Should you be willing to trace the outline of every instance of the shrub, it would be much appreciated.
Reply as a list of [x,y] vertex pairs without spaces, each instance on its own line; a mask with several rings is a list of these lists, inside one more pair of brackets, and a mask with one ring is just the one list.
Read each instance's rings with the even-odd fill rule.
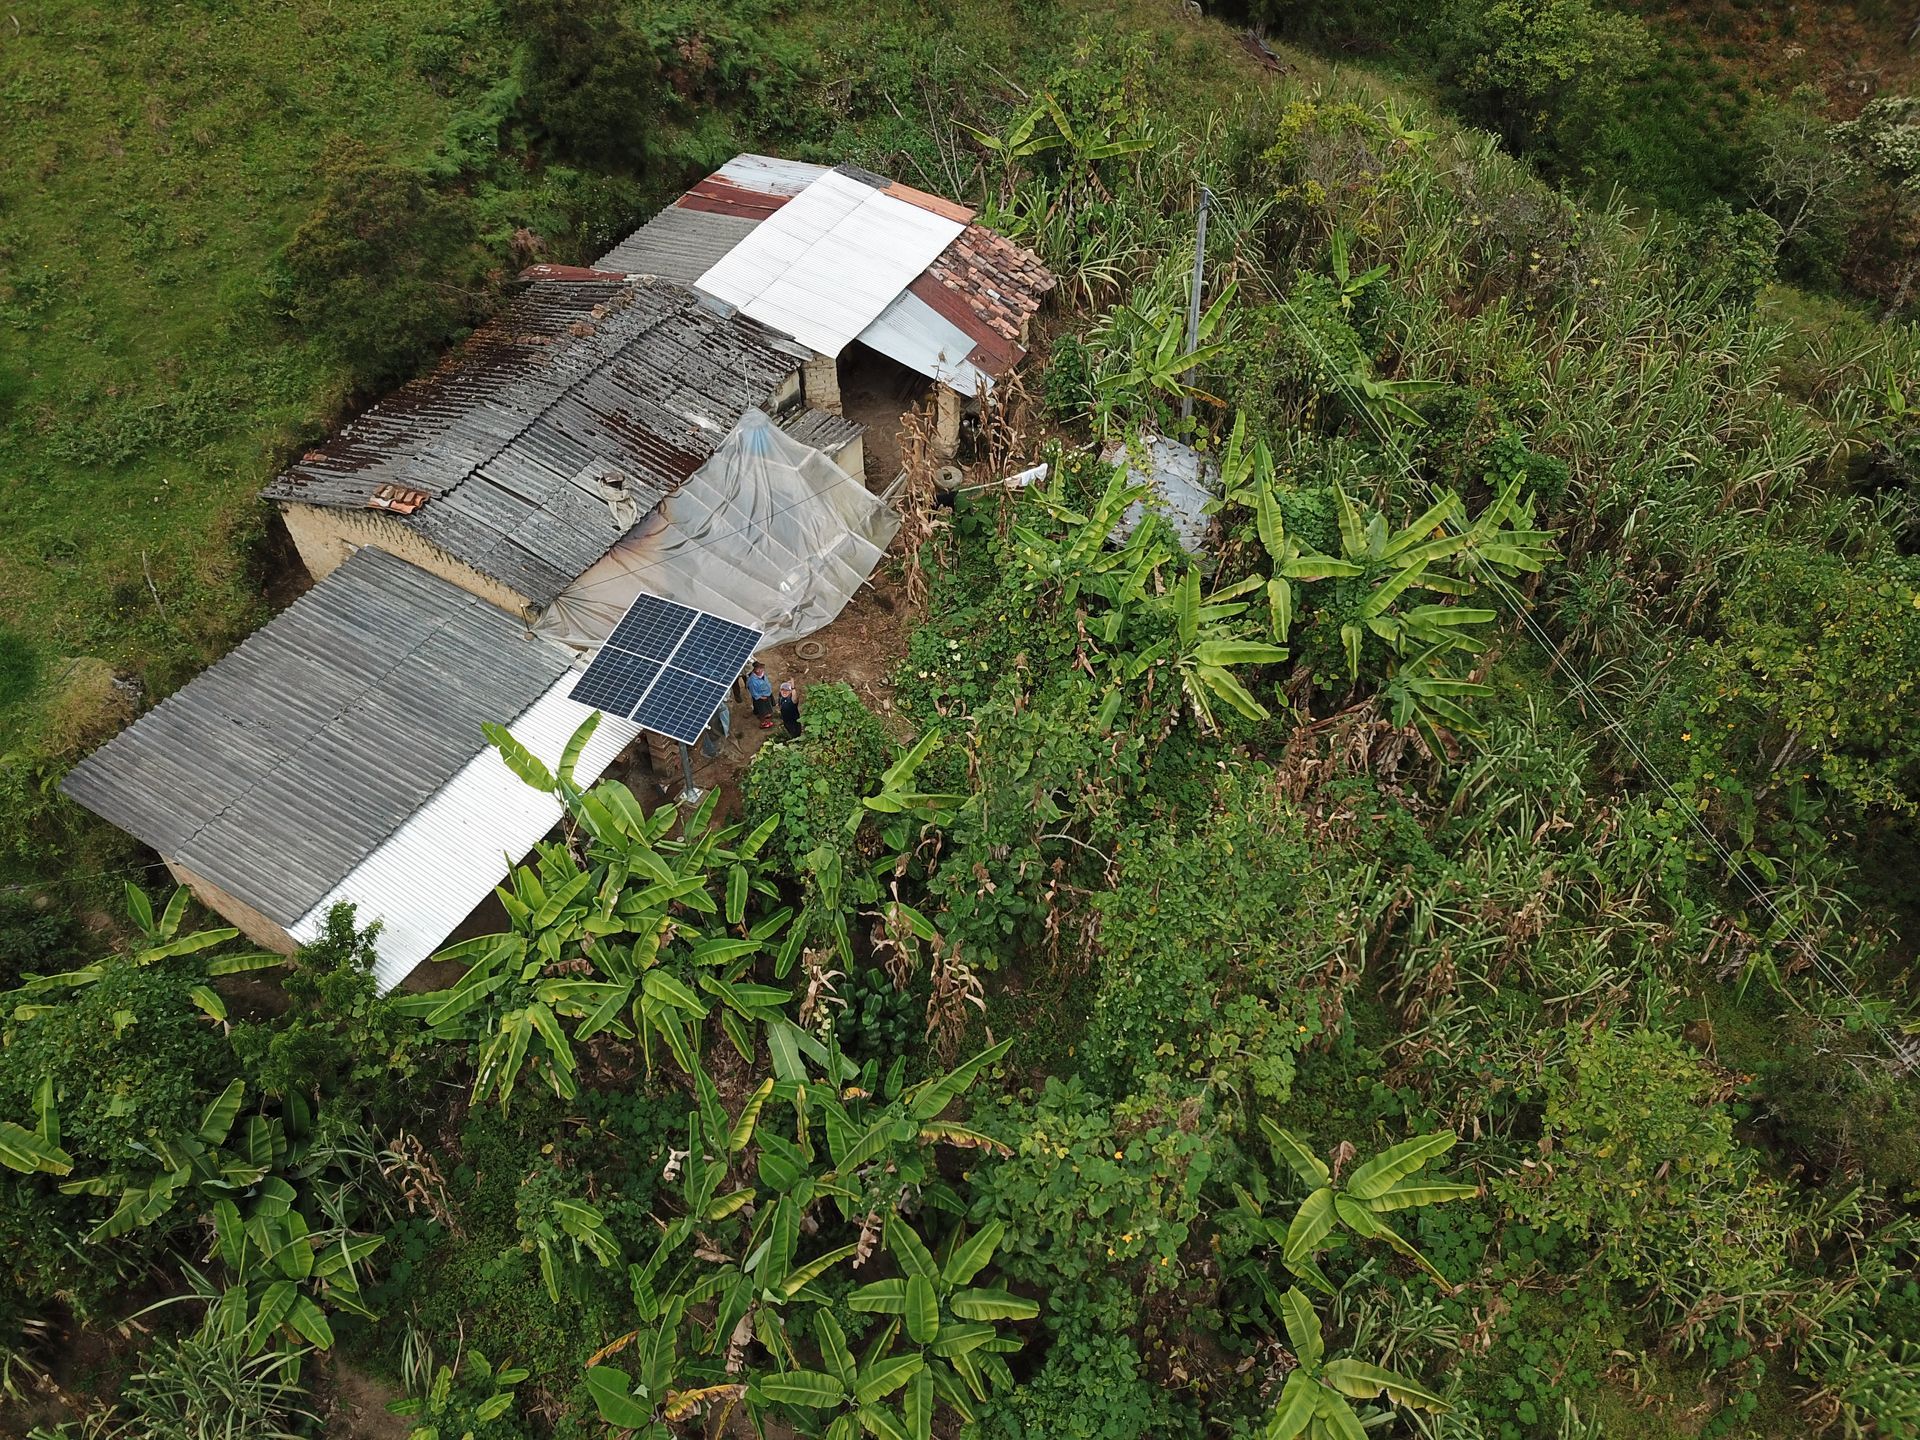
[[1677,275],[1699,286],[1721,308],[1742,312],[1750,311],[1763,287],[1774,279],[1775,259],[1783,235],[1780,225],[1766,213],[1752,209],[1737,211],[1723,201],[1706,204],[1698,216],[1664,236],[1663,256]]
[[1031,1379],[981,1405],[975,1433],[979,1440],[1153,1440],[1192,1433],[1197,1416],[1174,1403],[1173,1397],[1146,1374],[1131,1331],[1138,1311],[1126,1296],[1112,1297],[1112,1285],[1056,1295],[1065,1313],[1047,1322],[1055,1331],[1041,1369]]
[[22,891],[0,890],[0,989],[11,989],[23,975],[69,969],[78,959],[77,950],[82,930],[75,915],[50,903],[45,895],[34,896]]
[[1069,1084],[1050,1076],[1038,1100],[1005,1102],[980,1127],[1008,1141],[1014,1153],[975,1170],[972,1214],[976,1224],[997,1218],[1007,1226],[1000,1264],[1010,1278],[1049,1288],[1080,1283],[1107,1271],[1147,1290],[1170,1288],[1176,1277],[1173,1266],[1200,1213],[1200,1192],[1213,1168],[1213,1135],[1196,1102],[1139,1096],[1109,1107],[1086,1091],[1077,1077]]
[[337,140],[320,168],[321,199],[279,255],[277,299],[282,314],[300,330],[315,337],[348,367],[357,384],[370,388],[411,374],[439,347],[474,320],[487,303],[486,262],[468,201],[440,191],[421,170],[375,153],[358,141]]
[[848,853],[852,840],[845,824],[891,763],[886,731],[849,685],[836,682],[809,687],[806,699],[806,726],[799,740],[764,745],[753,760],[742,783],[742,808],[752,824],[769,815],[779,815],[781,824],[769,844],[769,856],[788,874],[806,873],[805,856],[822,845]]
[[1751,1159],[1734,1141],[1731,1118],[1716,1095],[1714,1076],[1678,1038],[1657,1030],[1602,1030],[1572,1039],[1566,1063],[1549,1069],[1544,1084],[1543,1166],[1501,1191],[1518,1216],[1541,1228],[1558,1222],[1571,1235],[1592,1240],[1606,1273],[1660,1290],[1675,1305],[1706,1293],[1737,1293],[1774,1280],[1785,1270],[1785,1238],[1774,1190],[1752,1173]]
[[231,1038],[250,1081],[271,1095],[347,1093],[365,1100],[376,1114],[398,1113],[401,1091],[415,1075],[424,1034],[417,1020],[404,1016],[392,1000],[380,995],[373,971],[377,948],[377,926],[356,930],[353,906],[342,904],[330,911],[321,938],[302,948],[280,982],[289,1003],[288,1013],[267,1024],[237,1024]]
[[1920,559],[1892,557],[1853,562],[1801,546],[1767,547],[1748,558],[1723,605],[1724,638],[1704,656],[1710,684],[1701,686],[1702,735],[1727,733],[1726,745],[1740,747],[1747,773],[1771,782],[1791,778],[1805,766],[1857,807],[1913,813],[1920,807],[1920,715],[1912,702],[1920,677]]
[[146,1146],[194,1130],[205,1102],[226,1087],[232,1059],[226,1042],[187,996],[189,978],[166,965],[144,967],[116,958],[103,963],[101,978],[30,1018],[10,1024],[0,1056],[0,1116],[31,1124],[35,1092],[43,1076],[54,1079],[64,1147],[87,1171],[141,1160]]
[[1647,70],[1657,50],[1642,21],[1583,0],[1458,0],[1443,23],[1444,72],[1471,113],[1501,133],[1517,150],[1537,152],[1564,167],[1576,167],[1585,141],[1618,110],[1624,86]]
[[1209,1077],[1241,1084],[1248,1107],[1282,1105],[1290,1092],[1293,1053],[1319,1028],[1319,1012],[1289,943],[1305,890],[1301,878],[1314,862],[1299,817],[1269,792],[1250,784],[1228,788],[1224,805],[1197,834],[1184,838],[1162,833],[1128,838],[1115,857],[1122,867],[1118,886],[1095,901],[1099,917],[1098,968],[1091,1023],[1084,1048],[1089,1079],[1116,1094],[1125,1093],[1147,1075],[1156,1072],[1198,1082]]

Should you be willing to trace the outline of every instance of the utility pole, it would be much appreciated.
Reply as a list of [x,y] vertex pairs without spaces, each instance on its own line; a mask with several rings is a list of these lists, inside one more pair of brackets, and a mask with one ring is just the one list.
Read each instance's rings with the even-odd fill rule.
[[[1209,188],[1202,183],[1200,187],[1200,199],[1197,222],[1196,247],[1190,294],[1186,342],[1186,352],[1191,353],[1198,347],[1198,334],[1201,309],[1208,213],[1212,196]],[[1180,409],[1181,420],[1185,421],[1191,418],[1193,401],[1190,393],[1183,396]]]
[[683,767],[684,790],[679,798],[681,803],[690,805],[698,803],[702,796],[702,792],[695,784],[691,762],[690,747],[684,742],[677,742]]

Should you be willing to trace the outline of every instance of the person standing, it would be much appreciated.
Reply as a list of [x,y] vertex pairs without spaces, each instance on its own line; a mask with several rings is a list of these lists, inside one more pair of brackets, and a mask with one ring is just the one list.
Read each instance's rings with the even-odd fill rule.
[[794,682],[790,680],[782,682],[779,688],[779,714],[789,736],[798,737],[801,733],[800,711]]
[[746,681],[754,715],[760,720],[760,729],[771,729],[774,724],[773,683],[767,674],[764,662],[755,660]]

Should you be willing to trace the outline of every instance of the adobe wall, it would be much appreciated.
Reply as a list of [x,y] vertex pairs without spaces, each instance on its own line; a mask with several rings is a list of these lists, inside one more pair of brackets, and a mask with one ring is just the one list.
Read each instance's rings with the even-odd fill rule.
[[528,598],[445,553],[408,526],[379,511],[332,508],[282,501],[279,509],[308,574],[317,582],[339,566],[354,550],[371,544],[407,561],[516,616],[527,618],[533,608]]
[[284,928],[261,912],[196,874],[172,858],[162,856],[166,866],[177,882],[188,887],[198,900],[224,918],[257,944],[281,954],[292,954],[299,947]]

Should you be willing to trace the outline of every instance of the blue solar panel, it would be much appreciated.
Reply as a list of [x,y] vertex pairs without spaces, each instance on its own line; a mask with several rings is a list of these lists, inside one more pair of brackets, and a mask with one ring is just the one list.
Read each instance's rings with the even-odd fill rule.
[[672,659],[675,665],[711,680],[729,684],[739,676],[762,637],[761,632],[703,612],[695,622]]
[[605,643],[609,646],[664,661],[670,659],[679,643],[703,612],[649,595],[643,595],[637,598]]
[[575,701],[633,721],[644,728],[690,744],[697,743],[764,633],[658,597],[641,596],[634,603],[569,692]]
[[577,702],[625,718],[630,718],[664,667],[659,661],[621,651],[603,650],[575,684],[569,695]]
[[661,673],[632,717],[642,727],[690,744],[697,743],[725,696],[728,684],[711,680],[668,666]]

